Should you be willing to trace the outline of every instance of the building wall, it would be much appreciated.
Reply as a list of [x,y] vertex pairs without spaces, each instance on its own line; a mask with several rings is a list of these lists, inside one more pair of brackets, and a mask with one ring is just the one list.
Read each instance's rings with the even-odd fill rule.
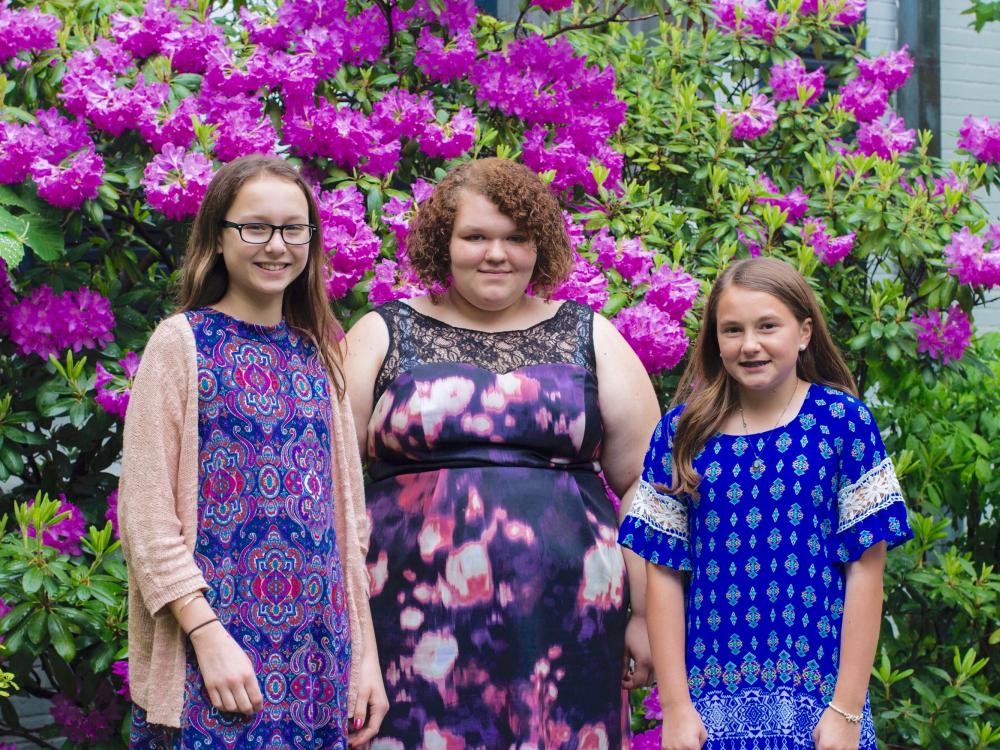
[[[969,156],[956,154],[956,146],[962,122],[967,115],[986,116],[993,121],[1000,120],[1000,23],[987,24],[979,34],[970,26],[971,16],[961,14],[971,3],[966,0],[940,0],[940,29],[941,153],[944,160],[965,160]],[[875,55],[898,48],[897,13],[912,12],[912,0],[869,0],[867,14],[870,31],[866,43],[867,51]],[[1000,303],[993,303],[976,314],[976,324],[979,331],[1000,331]],[[992,196],[981,190],[978,196],[994,222],[1000,222],[1000,191],[993,191]]]

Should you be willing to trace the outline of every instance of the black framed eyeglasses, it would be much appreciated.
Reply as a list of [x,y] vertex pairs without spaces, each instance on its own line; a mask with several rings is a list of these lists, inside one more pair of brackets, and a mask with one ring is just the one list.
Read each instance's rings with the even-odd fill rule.
[[290,245],[301,245],[309,243],[317,227],[311,224],[296,224],[276,225],[259,222],[237,223],[229,221],[222,221],[223,227],[236,229],[244,242],[251,244],[265,244],[269,243],[275,231],[279,232],[284,243]]

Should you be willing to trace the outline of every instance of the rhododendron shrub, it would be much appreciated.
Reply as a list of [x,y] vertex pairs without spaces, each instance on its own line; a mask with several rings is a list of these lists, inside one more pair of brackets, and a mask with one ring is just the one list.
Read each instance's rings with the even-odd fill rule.
[[[959,134],[964,157],[947,166],[927,157],[927,140],[893,111],[894,96],[914,68],[908,49],[860,53],[864,0],[719,0],[610,4],[589,0],[522,0],[517,17],[503,21],[478,12],[474,0],[293,0],[228,4],[177,0],[38,4],[0,0],[0,268],[0,484],[4,511],[43,492],[74,506],[40,545],[73,561],[89,554],[79,534],[112,518],[123,417],[144,345],[155,323],[167,315],[192,218],[217,167],[246,153],[271,153],[292,160],[315,191],[322,219],[327,291],[346,326],[377,304],[448,288],[426,289],[412,269],[406,244],[411,221],[449,167],[488,154],[520,159],[541,174],[562,203],[575,266],[551,297],[579,302],[608,317],[637,353],[667,402],[690,350],[705,290],[733,258],[775,254],[794,264],[810,279],[863,391],[890,425],[900,382],[915,372],[924,384],[964,377],[987,351],[974,335],[975,308],[997,292],[1000,236],[973,195],[997,181],[998,125],[972,113]],[[68,616],[62,642],[9,638],[19,625],[9,614],[0,620],[0,635],[32,655],[54,653],[78,673],[85,662],[94,678],[84,686],[67,683],[52,712],[54,730],[82,745],[116,742],[85,730],[94,711],[111,717],[123,692],[121,629],[92,638],[86,624]],[[658,743],[655,711],[636,698],[636,720],[647,744]],[[916,668],[953,669],[934,653]],[[649,16],[643,35],[618,21]],[[29,594],[2,593],[14,613]],[[899,744],[911,741],[907,721],[896,720]],[[905,444],[889,429],[886,438],[894,451]],[[937,736],[911,745],[950,744]]]

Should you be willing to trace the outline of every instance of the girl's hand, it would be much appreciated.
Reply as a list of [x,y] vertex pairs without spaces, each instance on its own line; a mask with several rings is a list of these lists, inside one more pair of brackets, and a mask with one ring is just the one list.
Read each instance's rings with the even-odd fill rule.
[[662,750],[701,750],[707,740],[707,733],[702,719],[692,703],[689,701],[683,704],[662,707],[663,717]]
[[[622,688],[628,690],[651,685],[653,680],[653,666],[646,621],[645,617],[633,614],[630,618],[626,628],[625,637],[625,654],[622,681]],[[634,667],[630,672],[630,661],[634,661]]]
[[370,649],[363,657],[360,667],[357,699],[349,723],[349,747],[354,748],[363,746],[376,736],[389,707],[388,699],[384,687],[379,663],[374,649]]
[[816,750],[859,750],[861,726],[847,721],[841,716],[829,708],[826,708],[812,734]]
[[239,712],[249,716],[262,710],[262,695],[252,663],[248,655],[229,634],[220,622],[215,622],[195,631],[190,637],[209,699],[216,709],[228,712]]

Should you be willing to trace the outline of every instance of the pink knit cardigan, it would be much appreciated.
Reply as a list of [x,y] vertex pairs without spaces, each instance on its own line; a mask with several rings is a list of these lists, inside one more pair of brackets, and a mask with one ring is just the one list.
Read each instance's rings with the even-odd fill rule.
[[[179,728],[184,698],[185,662],[185,637],[166,604],[207,586],[193,558],[197,532],[198,468],[198,398],[194,335],[184,315],[175,315],[161,322],[147,344],[132,390],[124,427],[124,452],[118,500],[119,530],[129,575],[129,675],[132,700],[146,711],[149,722]],[[370,617],[365,559],[369,536],[361,468],[349,404],[332,397],[332,464],[336,532],[346,588],[352,647],[348,706],[354,705],[367,625]]]

